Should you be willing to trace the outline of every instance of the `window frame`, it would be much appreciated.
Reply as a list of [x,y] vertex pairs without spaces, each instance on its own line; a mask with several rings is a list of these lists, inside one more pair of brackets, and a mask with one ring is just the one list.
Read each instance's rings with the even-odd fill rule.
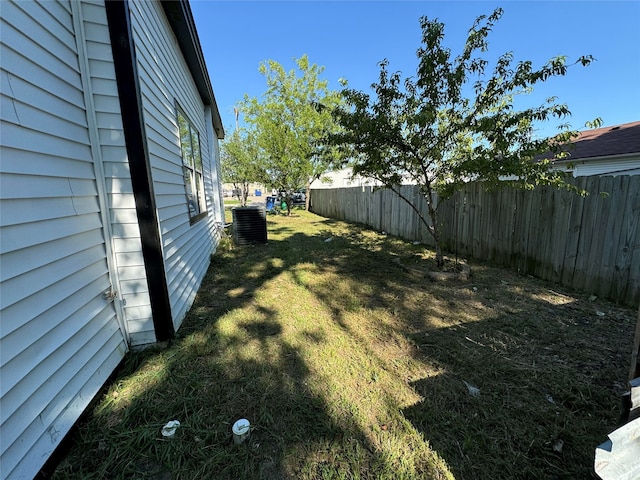
[[[192,225],[208,215],[207,202],[204,181],[204,171],[201,147],[202,144],[200,134],[185,112],[176,100],[175,103],[179,145],[180,149],[180,156],[182,160],[182,174],[185,191],[186,205],[190,223]],[[189,143],[185,142],[185,136]],[[187,131],[183,132],[185,126]]]

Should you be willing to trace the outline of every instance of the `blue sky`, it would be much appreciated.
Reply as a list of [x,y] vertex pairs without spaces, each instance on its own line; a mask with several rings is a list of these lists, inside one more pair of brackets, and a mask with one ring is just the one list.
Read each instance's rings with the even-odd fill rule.
[[[460,51],[469,28],[477,16],[490,13],[499,5],[505,12],[489,37],[489,56],[494,57],[511,50],[517,60],[532,60],[537,67],[556,55],[566,55],[571,62],[581,55],[593,55],[597,61],[590,66],[572,68],[566,77],[556,78],[539,85],[525,101],[536,106],[552,95],[568,105],[572,115],[568,120],[572,128],[582,129],[587,121],[601,116],[605,126],[640,120],[640,1],[467,1],[231,1],[191,0],[191,7],[225,129],[230,132],[235,126],[233,107],[246,95],[259,98],[266,89],[265,78],[257,71],[261,62],[270,59],[277,61],[288,70],[294,67],[293,59],[307,54],[311,62],[325,67],[322,77],[329,81],[329,88],[340,89],[338,78],[347,78],[350,87],[371,93],[370,85],[378,79],[378,62],[386,58],[392,71],[401,71],[404,76],[414,75],[417,63],[415,53],[420,44],[419,17],[439,18],[445,25],[445,42],[455,56]],[[540,135],[552,134],[561,122],[553,121],[538,129]]]

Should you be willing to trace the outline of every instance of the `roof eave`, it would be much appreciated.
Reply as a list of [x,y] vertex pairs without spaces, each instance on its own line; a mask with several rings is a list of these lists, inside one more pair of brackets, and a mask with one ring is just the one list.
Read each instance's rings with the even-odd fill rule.
[[580,164],[589,162],[598,161],[607,161],[626,160],[630,160],[640,158],[640,152],[631,152],[633,153],[618,154],[601,156],[587,157],[568,158],[558,159],[553,160],[553,164],[560,165],[572,163],[576,164],[580,162]]
[[192,13],[189,5],[188,0],[161,0],[160,2],[178,42],[180,48],[192,75],[204,104],[211,105],[213,125],[218,139],[223,139],[225,134],[222,121],[213,91]]

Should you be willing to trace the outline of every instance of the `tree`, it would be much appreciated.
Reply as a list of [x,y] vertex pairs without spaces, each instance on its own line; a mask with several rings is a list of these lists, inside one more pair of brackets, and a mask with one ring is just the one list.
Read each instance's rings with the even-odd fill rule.
[[[507,52],[498,58],[490,75],[485,75],[490,62],[481,55],[488,50],[487,38],[495,23],[502,17],[503,9],[496,9],[489,17],[479,16],[469,31],[461,53],[453,59],[449,49],[443,47],[444,23],[421,17],[422,45],[417,51],[418,64],[415,78],[408,78],[402,82],[400,72],[389,73],[387,60],[380,62],[379,82],[372,85],[375,95],[373,99],[365,93],[345,87],[341,92],[348,107],[335,110],[335,116],[343,131],[331,137],[331,141],[353,155],[353,173],[373,178],[399,195],[412,207],[435,241],[437,265],[442,266],[443,262],[436,198],[441,200],[451,196],[470,180],[483,181],[490,189],[504,182],[524,188],[542,184],[567,186],[563,172],[550,170],[550,160],[533,161],[536,156],[546,151],[555,151],[578,133],[564,127],[552,138],[537,139],[533,136],[535,123],[570,115],[569,107],[550,97],[543,105],[518,110],[513,106],[516,95],[531,93],[534,85],[556,76],[564,76],[572,65],[588,66],[594,59],[584,55],[571,65],[563,56],[554,58],[538,69],[534,69],[531,61],[521,61],[514,65],[513,53]],[[398,186],[407,177],[418,185],[428,207],[428,222],[412,199],[401,196]]]
[[242,207],[246,206],[250,183],[256,180],[259,175],[259,169],[256,139],[251,133],[243,130],[236,130],[221,144],[221,162],[222,180],[226,183],[232,183],[237,197],[240,202]]
[[322,148],[322,141],[329,132],[335,133],[338,127],[331,113],[342,101],[338,92],[328,90],[328,82],[319,78],[324,68],[310,63],[306,55],[295,60],[297,70],[286,72],[281,64],[272,60],[260,64],[260,72],[266,77],[267,89],[261,100],[245,96],[241,109],[246,115],[245,119],[255,134],[261,160],[260,181],[284,194],[290,215],[293,194],[297,189],[305,188],[308,203],[310,184],[328,170],[336,160],[337,150],[333,148]]

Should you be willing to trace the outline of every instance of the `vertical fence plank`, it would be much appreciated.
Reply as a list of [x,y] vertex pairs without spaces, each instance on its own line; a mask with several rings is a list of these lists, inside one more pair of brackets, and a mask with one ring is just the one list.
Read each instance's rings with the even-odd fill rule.
[[528,222],[526,226],[527,232],[527,250],[525,256],[525,267],[522,273],[533,274],[540,251],[539,237],[540,227],[540,214],[541,192],[540,188],[537,188],[531,191],[531,198]]
[[[413,215],[414,220],[413,225],[411,237],[408,238],[416,240],[420,243],[422,235],[422,227],[423,229],[422,223],[418,215]],[[416,205],[420,205],[422,204],[421,200],[422,194],[420,193],[420,189],[416,184],[414,187],[414,193]]]
[[515,190],[509,187],[503,189],[502,194],[503,207],[502,208],[501,231],[500,248],[501,252],[500,257],[500,264],[509,267],[511,266],[512,254],[511,246],[514,232],[515,212]]
[[390,191],[385,189],[386,190],[380,190],[381,200],[381,204],[380,227],[381,231],[388,231],[389,227],[389,222],[390,216],[389,214],[390,210],[390,206],[389,204],[392,200]]
[[608,288],[606,292],[603,289],[597,293],[601,298],[607,298],[611,297],[617,301],[623,301],[627,283],[629,276],[631,253],[629,245],[632,241],[631,235],[634,229],[634,223],[637,225],[639,214],[634,218],[630,217],[632,213],[633,202],[630,184],[633,177],[625,176],[621,176],[615,178],[614,193],[617,199],[613,201],[617,205],[615,219],[612,229],[612,238],[614,243],[617,236],[617,244],[611,248],[609,262],[612,269],[611,276],[611,280],[608,284]]
[[552,219],[550,237],[550,254],[549,267],[545,277],[553,282],[560,283],[562,279],[562,274],[565,258],[565,254],[568,237],[569,220],[571,212],[572,200],[576,193],[566,190],[559,190],[554,192],[554,198]]
[[497,192],[500,212],[497,218],[496,229],[496,243],[494,251],[494,258],[496,263],[500,265],[508,265],[510,256],[509,247],[511,236],[511,232],[513,217],[512,215],[513,207],[511,196],[511,189],[505,188]]
[[538,273],[536,275],[542,278],[548,278],[552,269],[553,237],[553,228],[554,218],[557,213],[555,209],[556,207],[556,195],[560,191],[549,186],[544,186],[544,196],[542,197],[541,212],[541,221],[542,225],[540,242],[542,250],[542,254],[538,266]]
[[457,206],[458,236],[454,241],[456,244],[459,255],[468,256],[468,246],[469,218],[470,216],[468,202],[468,189],[466,185],[459,193]]
[[388,220],[386,232],[394,235],[398,235],[397,221],[397,217],[398,217],[395,213],[402,203],[401,199],[390,190],[386,192],[387,196],[387,199],[385,215],[387,216]]
[[512,249],[514,253],[514,258],[512,262],[512,267],[518,271],[523,272],[526,266],[526,256],[528,236],[528,220],[530,208],[530,202],[524,202],[526,192],[520,189],[516,194],[516,214],[514,228],[514,237],[512,243]]
[[455,194],[452,202],[448,202],[451,206],[450,211],[450,216],[452,220],[453,229],[452,234],[453,251],[458,257],[467,255],[463,242],[464,237],[462,232],[466,230],[465,226],[468,220],[468,215],[466,209],[466,195],[464,191],[460,191]]
[[629,275],[626,290],[624,296],[624,301],[626,304],[637,305],[640,301],[640,224],[638,219],[640,218],[640,177],[635,176],[633,180],[635,184],[635,193],[630,197],[631,205],[631,211],[628,228],[629,233],[628,237],[632,240],[628,243],[631,250],[631,256],[629,266]]
[[472,194],[472,210],[473,220],[471,235],[471,255],[475,258],[481,258],[481,239],[482,231],[483,211],[481,201],[478,192],[478,185],[475,183],[469,186]]
[[478,196],[478,204],[480,208],[480,227],[478,237],[478,244],[479,248],[478,252],[479,258],[488,258],[489,255],[488,242],[491,235],[490,231],[491,213],[491,196],[480,185],[476,185]]
[[[573,277],[576,266],[578,248],[582,227],[582,217],[585,201],[585,197],[581,196],[572,196],[571,208],[569,216],[565,247],[563,269],[561,279],[562,285],[573,285]],[[580,177],[573,180],[575,187],[581,191],[586,189],[586,185],[587,177]]]
[[[401,237],[407,239],[413,238],[413,230],[414,220],[416,216],[415,212],[412,210],[411,206],[407,205],[405,201],[405,205],[402,206],[403,211],[403,215],[401,217],[401,226],[400,224]],[[414,189],[412,185],[405,185],[401,187],[404,196],[411,200],[414,205],[416,200],[415,196]]]
[[456,241],[458,237],[458,232],[456,231],[458,224],[457,212],[460,192],[458,192],[446,201],[439,202],[438,207],[438,217],[442,219],[442,228],[441,232],[443,241],[444,248],[449,252],[453,254],[459,253]]
[[510,240],[511,233],[510,232],[512,216],[510,215],[512,207],[510,200],[510,189],[504,188],[496,192],[498,198],[499,210],[496,221],[496,236],[494,254],[494,259],[497,264],[502,265],[508,264],[508,251],[506,247]]
[[[590,196],[581,197],[569,192],[538,188],[532,191],[509,189],[487,193],[479,183],[471,183],[439,206],[442,225],[441,234],[449,252],[458,254],[491,261],[581,290],[596,293],[601,297],[628,304],[637,303],[640,298],[640,176],[626,177],[582,177],[572,180],[578,188],[590,191]],[[313,211],[324,216],[365,224],[378,231],[384,231],[434,247],[433,239],[411,208],[391,191],[369,187],[312,190],[311,201]],[[428,220],[427,204],[416,186],[402,186],[402,193],[417,202],[420,210]],[[599,191],[607,191],[610,197],[602,198]]]
[[539,218],[539,228],[538,239],[536,243],[539,247],[537,259],[534,270],[534,275],[543,278],[547,278],[551,270],[552,254],[553,221],[555,213],[555,195],[557,190],[548,186],[540,187],[541,198]]
[[532,222],[532,216],[536,213],[533,200],[537,196],[534,191],[528,192],[529,201],[525,201],[524,192],[522,192],[522,202],[525,207],[523,210],[523,217],[521,227],[521,233],[522,237],[520,255],[521,253],[521,258],[519,266],[519,271],[522,273],[528,273],[528,266],[530,251],[529,241],[530,241]]
[[616,295],[612,292],[616,255],[620,242],[623,237],[622,226],[627,199],[624,190],[625,182],[628,186],[628,177],[624,176],[621,176],[612,178],[611,191],[606,199],[607,207],[605,210],[606,218],[606,224],[603,233],[603,247],[601,259],[598,266],[599,270],[597,273],[597,289],[593,291],[601,298],[607,298],[611,295]]
[[458,240],[459,251],[463,256],[472,257],[472,230],[473,214],[471,205],[472,201],[470,186],[468,184],[463,187],[462,194],[462,206],[458,205],[458,211],[461,211],[463,215],[460,219],[462,223],[460,230],[461,234]]
[[636,235],[630,266],[629,277],[623,301],[625,304],[632,305],[638,305],[640,302],[640,229],[636,230]]
[[370,187],[370,189],[368,192],[370,200],[370,219],[368,224],[375,230],[379,230],[380,207],[379,202],[379,198],[378,191],[374,187]]
[[597,192],[598,182],[598,177],[587,177],[586,184],[586,190],[591,193],[584,198],[584,203],[581,222],[580,235],[576,251],[576,258],[571,287],[582,290],[584,289],[589,261],[589,254],[591,247],[592,239],[592,235],[596,227],[596,214],[598,197],[591,192]]
[[598,177],[598,184],[597,191],[592,194],[597,200],[595,207],[593,222],[594,228],[591,232],[591,243],[588,255],[588,261],[586,270],[585,281],[583,288],[587,293],[593,293],[598,291],[598,284],[601,280],[599,277],[599,268],[603,257],[604,239],[606,232],[607,220],[609,216],[607,212],[613,214],[613,211],[609,196],[612,190],[613,177],[609,176]]
[[499,225],[498,225],[500,213],[500,190],[493,192],[482,192],[485,198],[487,207],[484,212],[486,219],[485,226],[486,230],[483,233],[482,240],[485,246],[483,258],[485,258],[491,262],[495,262],[497,257],[496,252],[499,233]]

